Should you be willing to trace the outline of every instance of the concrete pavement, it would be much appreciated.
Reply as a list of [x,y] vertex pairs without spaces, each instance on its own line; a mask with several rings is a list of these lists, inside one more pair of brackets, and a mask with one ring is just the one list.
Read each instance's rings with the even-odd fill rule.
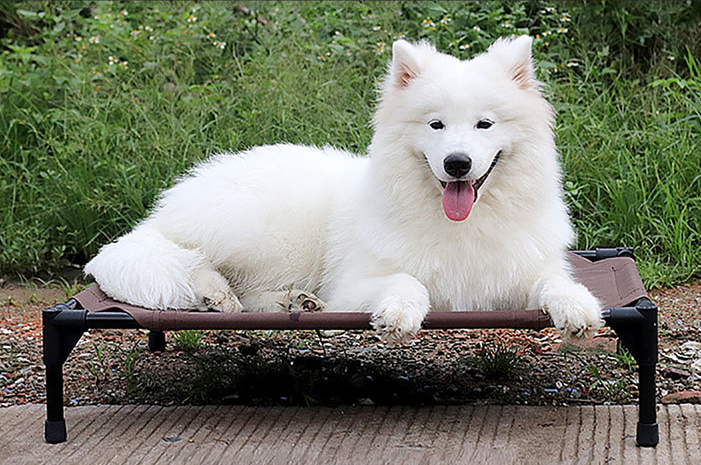
[[573,464],[690,465],[701,464],[701,405],[659,405],[660,443],[655,450],[635,447],[636,406],[587,406],[553,407],[509,406],[350,407],[326,408],[213,406],[162,407],[141,405],[72,407],[66,409],[69,441],[55,446],[43,442],[44,405],[27,405],[0,409],[0,464],[17,465],[59,464],[63,465],[198,464],[480,464]]

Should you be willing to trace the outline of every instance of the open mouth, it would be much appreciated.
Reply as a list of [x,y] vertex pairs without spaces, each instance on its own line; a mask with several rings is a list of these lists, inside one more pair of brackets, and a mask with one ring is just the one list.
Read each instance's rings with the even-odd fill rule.
[[500,150],[494,158],[489,168],[485,174],[476,180],[472,181],[458,181],[448,182],[440,181],[444,189],[443,196],[443,206],[447,217],[453,221],[462,221],[467,218],[478,196],[478,192],[497,163],[501,154]]

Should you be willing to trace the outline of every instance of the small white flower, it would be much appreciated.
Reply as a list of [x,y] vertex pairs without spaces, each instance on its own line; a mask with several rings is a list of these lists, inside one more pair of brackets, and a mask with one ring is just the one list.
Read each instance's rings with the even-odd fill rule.
[[372,27],[373,31],[378,31],[382,28],[378,25]]
[[467,44],[463,44],[459,46],[460,51],[461,50],[465,50],[469,48],[469,45]]
[[128,15],[128,11],[126,9],[124,10],[123,10],[120,12],[122,16],[126,16]]
[[477,31],[481,31],[481,28],[479,26],[475,26],[474,25],[473,30]]
[[100,42],[100,37],[99,35],[97,36],[93,36],[88,39],[89,43],[94,44],[96,44]]
[[190,23],[197,21],[197,19],[194,15],[190,15],[187,19],[187,22]]

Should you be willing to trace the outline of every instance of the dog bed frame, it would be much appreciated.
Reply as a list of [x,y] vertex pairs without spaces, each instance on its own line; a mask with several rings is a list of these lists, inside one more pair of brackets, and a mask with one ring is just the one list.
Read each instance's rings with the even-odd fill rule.
[[[284,330],[297,329],[371,329],[371,314],[354,312],[341,313],[230,313],[149,310],[109,299],[95,284],[67,301],[43,310],[43,358],[46,369],[46,403],[45,440],[50,443],[64,442],[67,436],[63,405],[63,364],[85,331],[100,328],[144,328],[149,330],[149,347],[150,351],[165,350],[165,331],[192,329]],[[638,363],[639,381],[639,420],[637,424],[636,441],[639,446],[654,447],[658,442],[658,425],[656,421],[656,381],[655,376],[658,353],[657,330],[657,308],[648,298],[635,264],[632,248],[601,248],[591,251],[576,251],[569,256],[576,279],[589,288],[603,304],[605,325],[613,329],[619,338],[619,343],[629,351]],[[499,311],[473,311],[429,312],[422,325],[422,329],[490,328],[541,329],[553,326],[549,316],[540,310],[503,310]]]

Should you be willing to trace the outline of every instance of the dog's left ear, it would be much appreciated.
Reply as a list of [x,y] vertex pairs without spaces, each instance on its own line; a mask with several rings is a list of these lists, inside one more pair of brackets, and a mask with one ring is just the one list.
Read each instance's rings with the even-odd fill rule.
[[416,46],[404,40],[398,40],[394,42],[392,49],[392,61],[390,67],[390,78],[393,85],[399,88],[405,88],[420,72],[420,62],[419,51]]
[[524,35],[514,39],[499,39],[490,46],[487,53],[490,56],[495,57],[496,61],[504,66],[506,71],[514,82],[522,89],[538,92],[540,85],[536,77],[531,55],[532,43],[533,39],[529,36]]

